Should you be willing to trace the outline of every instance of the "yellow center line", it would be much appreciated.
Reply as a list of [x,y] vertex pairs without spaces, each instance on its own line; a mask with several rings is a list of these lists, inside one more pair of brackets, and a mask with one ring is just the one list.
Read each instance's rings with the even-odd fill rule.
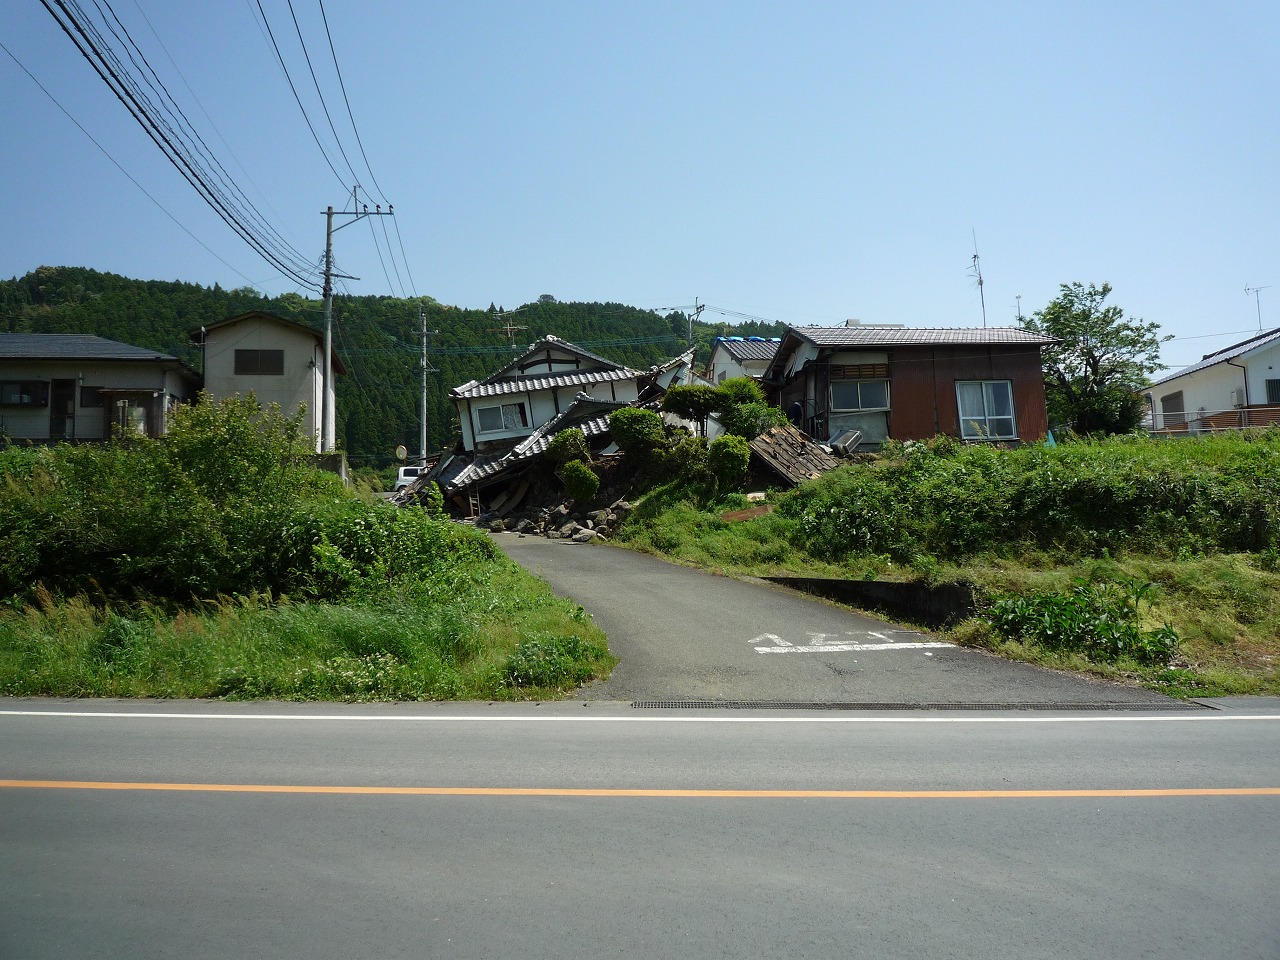
[[190,783],[36,780],[0,780],[0,789],[40,789],[117,791],[194,792],[386,796],[573,797],[596,798],[787,799],[1020,799],[1280,796],[1280,787],[1125,789],[1003,790],[762,790],[553,788],[513,787],[443,787]]

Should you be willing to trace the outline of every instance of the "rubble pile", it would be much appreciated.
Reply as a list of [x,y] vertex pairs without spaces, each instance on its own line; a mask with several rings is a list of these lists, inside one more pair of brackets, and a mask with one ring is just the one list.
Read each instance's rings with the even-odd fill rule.
[[489,519],[482,515],[477,524],[493,532],[509,531],[519,534],[584,542],[609,538],[634,507],[630,502],[620,499],[605,507],[587,509],[568,499],[552,507],[522,512],[511,517]]

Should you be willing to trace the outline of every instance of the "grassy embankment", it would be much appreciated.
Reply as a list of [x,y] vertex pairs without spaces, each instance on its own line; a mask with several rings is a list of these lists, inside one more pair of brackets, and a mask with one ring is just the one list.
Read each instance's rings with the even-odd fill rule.
[[1003,450],[946,441],[894,446],[875,462],[844,467],[794,491],[770,494],[773,514],[728,524],[720,513],[748,505],[739,494],[712,500],[676,483],[657,487],[644,498],[620,535],[629,546],[686,563],[729,573],[971,582],[980,596],[980,615],[949,632],[952,639],[1045,665],[1134,682],[1179,695],[1280,694],[1280,432],[1174,440],[1118,439]]
[[0,450],[0,694],[13,695],[332,700],[519,699],[554,697],[610,670],[613,664],[602,634],[584,613],[509,562],[484,535],[421,509],[400,510],[351,496],[334,477],[308,468],[296,422],[273,414],[258,418],[245,402],[233,401],[181,411],[169,438],[92,446]]

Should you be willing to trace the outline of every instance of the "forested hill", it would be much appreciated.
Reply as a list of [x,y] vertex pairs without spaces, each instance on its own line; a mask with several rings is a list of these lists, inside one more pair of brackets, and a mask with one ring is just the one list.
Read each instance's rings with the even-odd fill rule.
[[[427,412],[429,448],[439,449],[452,444],[456,435],[454,411],[446,396],[453,386],[490,374],[538,338],[550,333],[621,363],[642,369],[684,350],[688,319],[679,313],[668,317],[616,303],[562,303],[547,295],[515,309],[463,310],[442,305],[431,298],[336,297],[334,304],[334,343],[349,372],[338,380],[338,435],[354,465],[386,465],[397,443],[418,449],[420,388],[420,311],[425,313],[427,330],[439,332],[430,339]],[[291,293],[270,299],[249,288],[229,290],[190,283],[134,280],[85,268],[42,267],[22,277],[0,282],[0,332],[87,333],[176,355],[200,369],[199,349],[187,336],[194,329],[256,308],[321,328],[323,318],[322,301]],[[726,325],[694,324],[694,337],[704,361],[710,339],[729,330]],[[753,325],[749,332],[776,336],[776,331]]]

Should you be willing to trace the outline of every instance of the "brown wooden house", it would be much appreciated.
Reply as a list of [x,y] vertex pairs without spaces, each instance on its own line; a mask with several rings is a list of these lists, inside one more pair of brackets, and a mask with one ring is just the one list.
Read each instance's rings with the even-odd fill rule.
[[849,430],[860,431],[862,446],[877,446],[886,439],[917,440],[944,434],[971,441],[1028,442],[1045,438],[1048,429],[1040,349],[1055,340],[1017,328],[914,328],[865,325],[852,321],[844,327],[788,327],[766,372],[763,383],[796,424],[814,438],[826,442]]

